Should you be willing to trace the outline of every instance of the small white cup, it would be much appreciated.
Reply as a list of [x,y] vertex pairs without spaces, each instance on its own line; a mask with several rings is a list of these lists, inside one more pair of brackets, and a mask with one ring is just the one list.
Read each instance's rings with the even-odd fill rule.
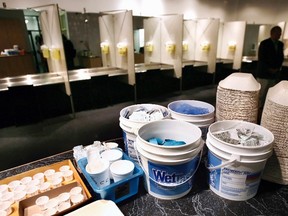
[[51,198],[53,199],[49,199],[49,200],[45,205],[45,207],[48,209],[46,210],[51,209],[56,209],[56,211],[59,204],[59,200],[56,198]]
[[68,165],[64,165],[60,167],[59,170],[59,171],[63,173],[64,172],[68,170],[70,170],[70,166]]
[[100,154],[99,151],[100,151],[98,147],[92,147],[88,149],[87,152],[87,158],[88,164],[91,164],[98,160],[100,158]]
[[38,190],[39,190],[38,186],[33,185],[28,187],[27,188],[26,193],[27,191],[27,197],[31,197],[37,195],[38,194]]
[[7,202],[0,202],[0,211],[2,211],[6,212],[6,215],[10,215],[12,212],[12,210],[11,203],[6,201]]
[[38,180],[39,180],[40,184],[43,184],[45,182],[45,178],[44,173],[40,172],[38,174],[37,172],[34,176],[33,174],[33,179]]
[[50,209],[46,209],[43,213],[44,216],[51,216],[56,214],[57,212],[57,208],[48,208]]
[[63,176],[65,181],[72,181],[74,179],[73,175],[73,171],[71,170],[65,170],[67,171],[63,171]]
[[53,178],[51,182],[51,184],[52,188],[56,188],[61,186],[63,181],[62,177],[60,178]]
[[44,174],[46,178],[47,181],[51,181],[55,172],[57,172],[53,169],[49,169],[45,171]]
[[52,177],[52,179],[59,178],[63,178],[63,173],[59,171],[60,172],[55,172]]
[[87,164],[85,170],[86,168],[86,171],[91,177],[98,187],[98,188],[102,188],[109,185],[110,183],[110,175],[109,168],[110,164],[109,161],[103,159],[99,159],[94,163],[96,164]]
[[84,199],[84,195],[82,194],[76,194],[71,196],[71,201],[73,205],[75,205],[83,201]]
[[2,194],[1,198],[1,202],[5,202],[14,203],[14,192],[6,192]]
[[3,184],[1,185],[0,186],[0,194],[3,193],[8,192],[9,188],[7,184]]
[[40,180],[36,179],[32,179],[27,185],[27,187],[34,186],[35,186],[39,187],[40,183]]
[[101,155],[100,153],[102,159],[108,160],[110,163],[110,164],[115,161],[120,160],[122,159],[123,155],[123,151],[119,149],[110,149],[106,150],[102,152],[101,151]]
[[32,177],[31,176],[27,176],[25,177],[24,177],[20,180],[22,184],[26,185],[27,184],[32,180]]
[[113,162],[110,167],[110,169],[114,182],[116,182],[127,178],[130,176],[132,176],[134,169],[135,166],[134,163],[128,160],[119,160],[114,162]]
[[25,185],[21,185],[23,184],[16,186],[13,191],[14,193],[18,193],[23,191],[27,192],[26,191],[27,186]]
[[64,203],[62,202],[66,202],[70,203],[70,193],[69,192],[65,192],[60,194],[57,196],[58,201],[59,199],[59,204]]
[[25,199],[26,197],[26,191],[20,191],[18,192],[14,192],[14,198],[15,202],[20,202],[20,201]]
[[39,188],[40,192],[42,193],[47,191],[50,190],[51,184],[50,182],[45,182],[41,184],[40,183]]
[[48,196],[41,196],[37,198],[35,202],[35,204],[39,207],[41,211],[43,211],[47,209],[47,206],[46,206],[50,199]]
[[69,202],[62,202],[64,203],[60,203],[58,207],[58,211],[61,212],[65,210],[70,208],[71,207],[71,203]]
[[[110,164],[110,165],[114,162],[122,159],[123,155],[123,151],[117,148],[115,149],[109,149],[105,150],[100,154],[102,159],[108,160]],[[113,179],[112,175],[109,169],[109,173],[110,179]]]
[[20,186],[18,185],[22,184],[20,180],[14,180],[8,183],[8,188],[9,186],[10,191],[13,191],[15,187]]
[[77,187],[73,187],[70,191],[70,196],[79,194],[83,194],[82,193],[83,190],[81,186],[75,186]]

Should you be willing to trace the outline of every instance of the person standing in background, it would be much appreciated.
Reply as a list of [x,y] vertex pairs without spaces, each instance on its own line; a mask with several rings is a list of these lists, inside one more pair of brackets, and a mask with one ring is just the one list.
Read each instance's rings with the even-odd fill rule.
[[279,41],[282,33],[282,29],[278,26],[274,26],[270,31],[270,38],[265,39],[260,43],[258,51],[258,64],[256,76],[257,81],[261,84],[259,99],[259,109],[262,110],[264,105],[267,93],[270,87],[272,87],[279,81],[280,77],[281,68],[284,60],[284,46],[283,42]]
[[65,55],[66,63],[68,71],[69,70],[73,70],[74,68],[74,59],[76,56],[76,51],[73,44],[66,36],[62,34],[63,43]]

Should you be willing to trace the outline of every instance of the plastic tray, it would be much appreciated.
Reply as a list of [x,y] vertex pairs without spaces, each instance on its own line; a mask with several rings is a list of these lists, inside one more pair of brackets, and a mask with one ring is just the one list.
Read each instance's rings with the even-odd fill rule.
[[142,175],[143,175],[143,171],[138,164],[134,163],[132,159],[130,158],[124,153],[123,155],[123,159],[132,161],[135,165],[134,172],[133,170],[133,175],[129,177],[128,178],[117,182],[113,182],[113,179],[111,183],[111,184],[105,187],[100,189],[93,180],[90,175],[86,172],[85,168],[87,164],[87,158],[83,158],[79,160],[77,162],[80,169],[89,184],[93,190],[96,194],[96,198],[101,199],[111,200],[117,203],[122,201],[138,193],[139,180]]

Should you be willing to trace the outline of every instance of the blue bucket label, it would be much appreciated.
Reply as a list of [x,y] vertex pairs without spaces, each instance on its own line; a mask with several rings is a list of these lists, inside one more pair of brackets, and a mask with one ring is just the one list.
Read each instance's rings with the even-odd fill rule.
[[[257,170],[256,167],[260,165],[257,165],[249,164],[250,168],[243,166],[235,166],[224,167],[214,170],[210,170],[209,177],[210,175],[209,182],[210,186],[217,190],[219,194],[226,198],[229,198],[233,200],[245,200],[254,196],[257,192],[261,178],[263,169]],[[212,153],[208,150],[208,155],[209,167],[217,166],[221,164],[222,160],[217,157]]]
[[[132,134],[132,137],[131,135],[127,135],[127,134],[124,130],[123,132],[124,147],[124,151],[128,154],[128,156],[131,158],[135,161],[137,161],[136,152],[135,154],[134,144],[136,141],[135,142],[135,138]],[[132,138],[134,139],[131,139]]]
[[150,186],[150,191],[156,194],[166,196],[173,196],[184,193],[192,188],[192,184],[193,182],[191,176],[195,173],[199,160],[198,156],[192,160],[186,163],[181,164],[177,165],[168,165],[158,164],[148,161],[148,169],[150,178],[149,179]]
[[126,149],[124,149],[127,154],[128,152],[128,145],[127,136],[125,131],[122,131],[123,133],[124,147]]

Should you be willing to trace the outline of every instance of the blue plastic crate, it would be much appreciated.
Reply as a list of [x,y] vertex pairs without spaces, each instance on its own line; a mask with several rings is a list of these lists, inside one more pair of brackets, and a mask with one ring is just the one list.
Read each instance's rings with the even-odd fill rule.
[[142,175],[143,177],[143,171],[138,164],[134,163],[132,159],[130,159],[124,152],[123,157],[123,159],[132,161],[135,165],[134,172],[133,170],[133,175],[127,178],[117,182],[113,182],[113,180],[111,180],[111,184],[105,187],[101,188],[98,187],[90,175],[86,172],[85,168],[87,164],[87,158],[83,158],[79,160],[77,162],[80,169],[86,179],[95,193],[96,193],[97,199],[102,199],[111,200],[117,203],[122,201],[138,193],[139,180]]

